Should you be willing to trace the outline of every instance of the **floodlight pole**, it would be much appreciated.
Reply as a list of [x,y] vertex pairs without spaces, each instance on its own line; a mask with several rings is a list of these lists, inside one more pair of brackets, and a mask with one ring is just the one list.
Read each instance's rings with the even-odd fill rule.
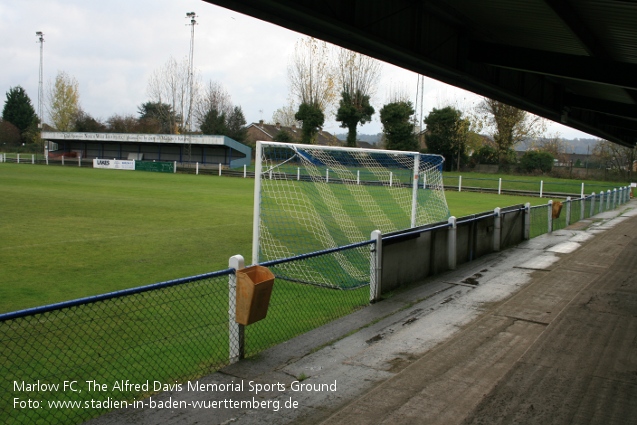
[[191,139],[193,130],[192,125],[192,114],[194,77],[194,33],[197,15],[193,12],[186,13],[186,18],[190,20],[190,24],[191,30],[191,34],[189,56],[189,73],[188,77],[189,87],[189,105],[186,126],[189,132],[188,143],[188,162],[191,163]]
[[[42,101],[43,103],[43,51],[44,35],[42,31],[37,31],[35,35],[39,38],[37,42],[40,44],[40,53],[39,76],[38,99],[38,117],[39,119],[38,128],[43,129]],[[44,142],[44,152],[45,158],[48,158],[48,142]]]

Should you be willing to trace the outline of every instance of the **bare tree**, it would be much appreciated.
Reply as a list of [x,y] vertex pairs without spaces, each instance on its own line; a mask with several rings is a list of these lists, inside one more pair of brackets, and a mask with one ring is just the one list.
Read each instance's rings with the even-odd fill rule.
[[553,134],[548,137],[539,139],[537,140],[537,144],[532,147],[536,147],[539,150],[551,153],[555,159],[557,159],[559,163],[566,163],[568,159],[568,154],[570,145],[565,142],[563,138],[561,138],[559,134]]
[[79,97],[79,84],[77,80],[63,71],[59,71],[54,82],[49,84],[48,95],[48,102],[47,106],[51,121],[55,128],[60,131],[74,131],[76,119],[80,110]]
[[278,123],[285,127],[289,127],[296,126],[300,127],[300,123],[295,117],[297,107],[296,109],[291,103],[287,105],[277,109],[272,116],[272,124],[276,124]]
[[606,169],[617,172],[621,176],[631,180],[633,177],[633,171],[637,158],[637,148],[629,148],[604,140],[599,139],[593,149],[593,155],[597,161],[604,165]]
[[328,112],[336,98],[336,83],[331,58],[331,50],[327,42],[308,37],[298,41],[288,67],[288,76],[291,95],[298,104],[316,105],[324,113]]
[[187,130],[185,127],[186,123],[190,122],[191,113],[190,106],[190,96],[193,95],[193,100],[197,98],[197,93],[199,92],[200,80],[199,74],[195,72],[193,84],[193,94],[190,93],[190,74],[188,58],[178,61],[172,57],[162,66],[154,71],[148,80],[147,93],[153,103],[161,103],[170,105],[174,113],[174,117],[164,117],[168,119],[176,120],[177,122],[171,123],[171,129],[177,129],[176,131],[183,132]]
[[200,127],[205,120],[208,113],[213,110],[217,111],[218,114],[224,114],[228,116],[232,113],[233,107],[231,97],[221,83],[214,81],[209,81],[208,85],[200,93],[202,94],[195,99],[194,110],[194,118]]
[[381,62],[375,59],[347,49],[342,48],[338,48],[336,58],[336,62],[338,82],[342,93],[343,90],[353,96],[359,93],[363,96],[368,96],[372,97],[375,95],[381,74],[382,66]]

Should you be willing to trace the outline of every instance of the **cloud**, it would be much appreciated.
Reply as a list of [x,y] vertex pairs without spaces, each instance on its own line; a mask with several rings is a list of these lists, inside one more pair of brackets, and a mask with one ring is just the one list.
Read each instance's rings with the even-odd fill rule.
[[[114,114],[135,114],[139,105],[147,101],[146,89],[149,76],[172,56],[179,60],[189,55],[190,29],[186,13],[192,11],[197,13],[194,60],[205,84],[210,80],[220,82],[231,95],[234,104],[241,106],[248,121],[269,120],[275,110],[288,103],[287,69],[288,59],[301,35],[281,27],[197,0],[113,0],[106,2],[79,0],[30,0],[0,3],[0,55],[3,65],[0,75],[0,89],[7,91],[18,84],[24,87],[35,105],[37,101],[39,66],[39,47],[35,32],[44,31],[44,74],[45,86],[54,79],[58,71],[64,71],[78,79],[82,108],[90,114],[103,120]],[[378,111],[387,98],[382,88],[401,84],[416,102],[417,74],[387,64],[374,105]],[[424,111],[428,112],[443,99],[470,99],[474,95],[430,79],[425,82]],[[376,133],[382,131],[377,115],[371,123],[362,127],[362,131]],[[333,119],[325,127],[334,133],[343,131]]]

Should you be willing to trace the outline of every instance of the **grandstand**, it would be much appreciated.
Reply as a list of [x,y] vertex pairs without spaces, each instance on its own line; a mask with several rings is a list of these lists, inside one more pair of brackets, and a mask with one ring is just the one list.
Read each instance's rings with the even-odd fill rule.
[[154,161],[175,161],[179,164],[190,163],[198,163],[204,166],[221,164],[230,168],[240,167],[244,165],[249,165],[251,161],[251,148],[226,136],[206,135],[175,135],[153,134],[104,133],[64,132],[42,132],[42,137],[48,150],[49,157],[80,157],[88,159],[100,158],[111,159],[124,159]]

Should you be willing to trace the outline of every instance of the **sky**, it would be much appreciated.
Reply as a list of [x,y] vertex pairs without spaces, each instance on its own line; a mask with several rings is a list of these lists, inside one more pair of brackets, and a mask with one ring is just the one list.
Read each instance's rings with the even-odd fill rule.
[[[172,57],[180,61],[189,55],[191,29],[185,13],[196,12],[198,24],[195,28],[194,65],[205,83],[211,81],[220,83],[231,96],[233,104],[240,105],[248,122],[270,121],[275,110],[288,104],[287,66],[295,45],[304,35],[251,17],[197,0],[22,0],[18,1],[0,0],[0,88],[5,94],[10,88],[20,85],[25,89],[37,112],[40,52],[36,31],[44,32],[43,61],[44,92],[61,70],[79,81],[80,102],[82,109],[94,117],[104,120],[113,115],[137,114],[137,107],[150,99],[147,93],[148,77]],[[424,116],[435,107],[439,108],[451,104],[462,109],[468,109],[480,102],[482,97],[425,77],[422,103],[416,96],[418,77],[415,73],[384,63],[379,88],[371,102],[378,112],[392,91],[406,92],[418,107],[417,114]],[[555,123],[549,126],[548,133],[568,139],[594,137]],[[360,133],[373,134],[381,132],[382,127],[376,113],[373,121],[358,128]],[[333,119],[328,119],[324,128],[331,133],[345,133]]]

